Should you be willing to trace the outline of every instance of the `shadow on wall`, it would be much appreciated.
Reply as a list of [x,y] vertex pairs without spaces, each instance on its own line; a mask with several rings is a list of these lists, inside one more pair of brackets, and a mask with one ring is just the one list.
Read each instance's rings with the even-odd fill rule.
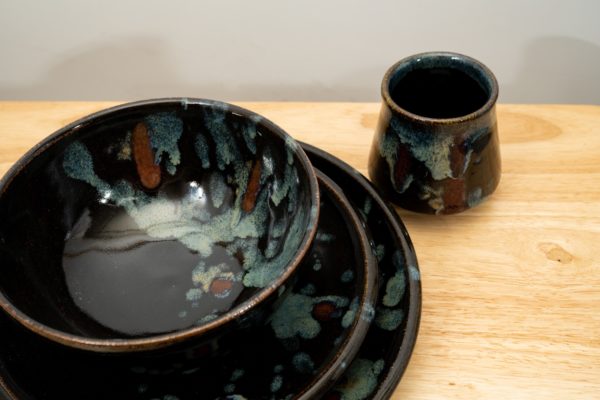
[[[349,70],[340,70],[340,74],[331,81],[319,80],[296,84],[269,82],[269,70],[257,71],[255,82],[235,81],[236,70],[247,66],[241,64],[215,71],[220,62],[206,63],[196,61],[196,76],[184,77],[176,64],[185,60],[163,40],[147,37],[140,37],[78,49],[64,57],[61,62],[49,68],[37,81],[25,86],[0,86],[0,98],[8,100],[130,100],[157,97],[182,96],[212,98],[228,101],[380,101],[379,86],[388,65],[365,67],[358,64]],[[501,82],[501,102],[528,103],[583,103],[600,104],[600,47],[582,40],[564,37],[546,37],[534,41],[526,47],[513,82]],[[206,81],[211,76],[223,76],[221,81]],[[264,66],[269,64],[269,56],[265,55]],[[285,66],[285,59],[277,65]]]
[[600,47],[592,43],[574,38],[562,37],[547,37],[536,40],[526,47],[522,60],[522,66],[517,71],[516,78],[511,82],[502,85],[500,89],[502,97],[500,101],[506,101],[522,103],[577,103],[600,104]]
[[185,79],[177,69],[178,56],[163,40],[151,38],[132,38],[118,42],[86,47],[64,57],[61,62],[49,68],[39,80],[26,86],[0,86],[0,98],[7,100],[124,100],[176,96],[200,97],[224,100],[253,101],[379,101],[379,81],[384,70],[371,69],[365,70],[359,69],[348,79],[342,76],[338,81],[329,83],[318,82],[292,85],[286,84],[268,84],[236,82],[228,78],[235,74],[235,68],[244,68],[244,65],[232,66],[230,70],[222,71],[223,82],[203,82],[201,77],[214,76],[214,64],[197,67],[197,79]]
[[5,99],[74,100],[88,100],[132,98],[148,91],[161,91],[170,85],[172,81],[177,81],[177,71],[173,69],[166,46],[161,41],[147,38],[137,38],[121,42],[85,48],[65,56],[60,63],[50,67],[40,79],[28,86],[2,87],[0,91]]

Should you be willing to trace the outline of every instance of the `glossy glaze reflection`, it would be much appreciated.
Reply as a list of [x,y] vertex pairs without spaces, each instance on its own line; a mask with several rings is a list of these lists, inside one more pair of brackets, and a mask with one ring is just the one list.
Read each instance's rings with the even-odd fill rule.
[[379,277],[379,295],[374,307],[374,320],[358,353],[346,372],[323,398],[329,400],[348,400],[389,399],[407,367],[417,337],[421,311],[421,279],[416,256],[409,235],[397,214],[380,196],[372,184],[355,169],[330,154],[307,144],[302,145],[315,167],[324,171],[340,186],[357,211],[368,234],[372,250],[378,261]]
[[244,328],[217,343],[221,348],[218,359],[208,360],[201,356],[212,349],[205,345],[186,349],[176,362],[153,355],[132,354],[126,358],[62,347],[30,333],[4,315],[0,315],[0,381],[17,394],[38,399],[162,399],[244,399],[295,398],[307,400],[322,394],[347,367],[350,360],[358,350],[373,317],[373,305],[377,294],[374,261],[368,254],[369,249],[365,233],[360,231],[358,215],[351,216],[350,204],[342,204],[330,185],[322,188],[321,216],[316,238],[298,273],[298,280],[289,288],[275,312],[267,317],[268,325]]
[[491,71],[476,60],[459,54],[443,52],[433,52],[411,56],[398,62],[388,70],[382,82],[382,104],[369,158],[369,176],[385,197],[401,207],[414,211],[432,214],[453,214],[474,207],[490,196],[499,184],[501,165],[495,105],[498,94],[498,85]]
[[[145,338],[199,327],[216,320],[235,307],[242,313],[250,308],[239,306],[260,294],[263,301],[296,266],[315,232],[318,213],[316,179],[312,187],[310,166],[303,161],[297,144],[271,123],[243,109],[217,102],[180,100],[138,102],[91,116],[60,131],[13,169],[5,180],[0,206],[2,216],[0,260],[5,267],[0,273],[0,288],[24,313],[58,331],[94,339]],[[45,225],[32,234],[32,226]]]

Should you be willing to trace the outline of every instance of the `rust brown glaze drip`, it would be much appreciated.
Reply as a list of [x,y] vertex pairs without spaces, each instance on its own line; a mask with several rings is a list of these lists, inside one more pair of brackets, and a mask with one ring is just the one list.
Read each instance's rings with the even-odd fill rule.
[[449,178],[443,181],[444,190],[443,195],[444,213],[453,213],[463,211],[466,207],[466,197],[465,193],[466,189],[464,179],[455,179]]
[[387,198],[399,206],[413,211],[432,214],[452,214],[474,207],[495,191],[500,179],[501,167],[495,106],[498,95],[498,84],[492,72],[478,61],[460,54],[444,52],[421,53],[405,58],[394,65],[387,71],[382,82],[382,105],[369,158],[369,174],[373,182]]
[[406,179],[413,179],[410,175],[412,164],[410,151],[408,149],[405,145],[399,145],[397,152],[397,159],[394,170],[394,180],[396,189],[404,188],[406,185]]
[[160,184],[161,178],[161,173],[160,166],[154,163],[154,153],[153,153],[146,125],[140,121],[135,127],[132,135],[131,144],[138,174],[141,182],[144,187],[148,189],[155,189]]
[[462,136],[455,136],[453,145],[449,153],[450,169],[452,173],[452,177],[459,177],[464,175],[466,158],[465,151],[465,147],[463,144],[464,140]]
[[329,321],[332,317],[337,308],[334,304],[328,301],[324,301],[315,305],[313,309],[313,316],[319,321]]
[[259,160],[256,160],[252,169],[249,181],[247,187],[246,192],[243,199],[242,207],[245,212],[250,212],[254,208],[259,190],[260,190],[260,186],[261,164]]
[[443,181],[443,186],[444,190],[443,195],[444,208],[443,213],[453,213],[462,211],[466,209],[467,200],[466,195],[467,187],[464,176],[466,158],[463,143],[464,139],[460,136],[454,137],[454,144],[449,155],[450,167],[453,176],[458,178],[448,178]]
[[228,280],[216,279],[211,283],[210,287],[210,291],[215,295],[221,295],[225,293],[233,288],[233,282]]

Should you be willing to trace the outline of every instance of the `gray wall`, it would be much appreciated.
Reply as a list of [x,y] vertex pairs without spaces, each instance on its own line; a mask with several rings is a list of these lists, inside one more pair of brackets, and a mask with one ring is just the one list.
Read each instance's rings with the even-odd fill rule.
[[69,0],[35,1],[0,0],[0,99],[124,100],[166,96],[192,96],[231,100],[291,100],[378,101],[380,80],[387,67],[404,56],[428,50],[449,50],[465,53],[481,60],[495,72],[501,85],[501,102],[600,103],[600,0],[553,1],[549,0],[457,1],[444,0],[410,1],[301,0],[137,1],[81,1]]

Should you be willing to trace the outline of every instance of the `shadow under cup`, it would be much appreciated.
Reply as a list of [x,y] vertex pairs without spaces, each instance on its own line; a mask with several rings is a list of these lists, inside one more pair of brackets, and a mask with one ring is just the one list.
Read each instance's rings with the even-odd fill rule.
[[431,214],[450,214],[460,212],[477,205],[493,192],[499,183],[501,167],[495,107],[498,94],[498,85],[491,71],[481,63],[469,57],[455,53],[436,52],[415,55],[401,60],[388,70],[382,82],[382,106],[369,159],[369,170],[370,178],[389,200],[406,209]]

